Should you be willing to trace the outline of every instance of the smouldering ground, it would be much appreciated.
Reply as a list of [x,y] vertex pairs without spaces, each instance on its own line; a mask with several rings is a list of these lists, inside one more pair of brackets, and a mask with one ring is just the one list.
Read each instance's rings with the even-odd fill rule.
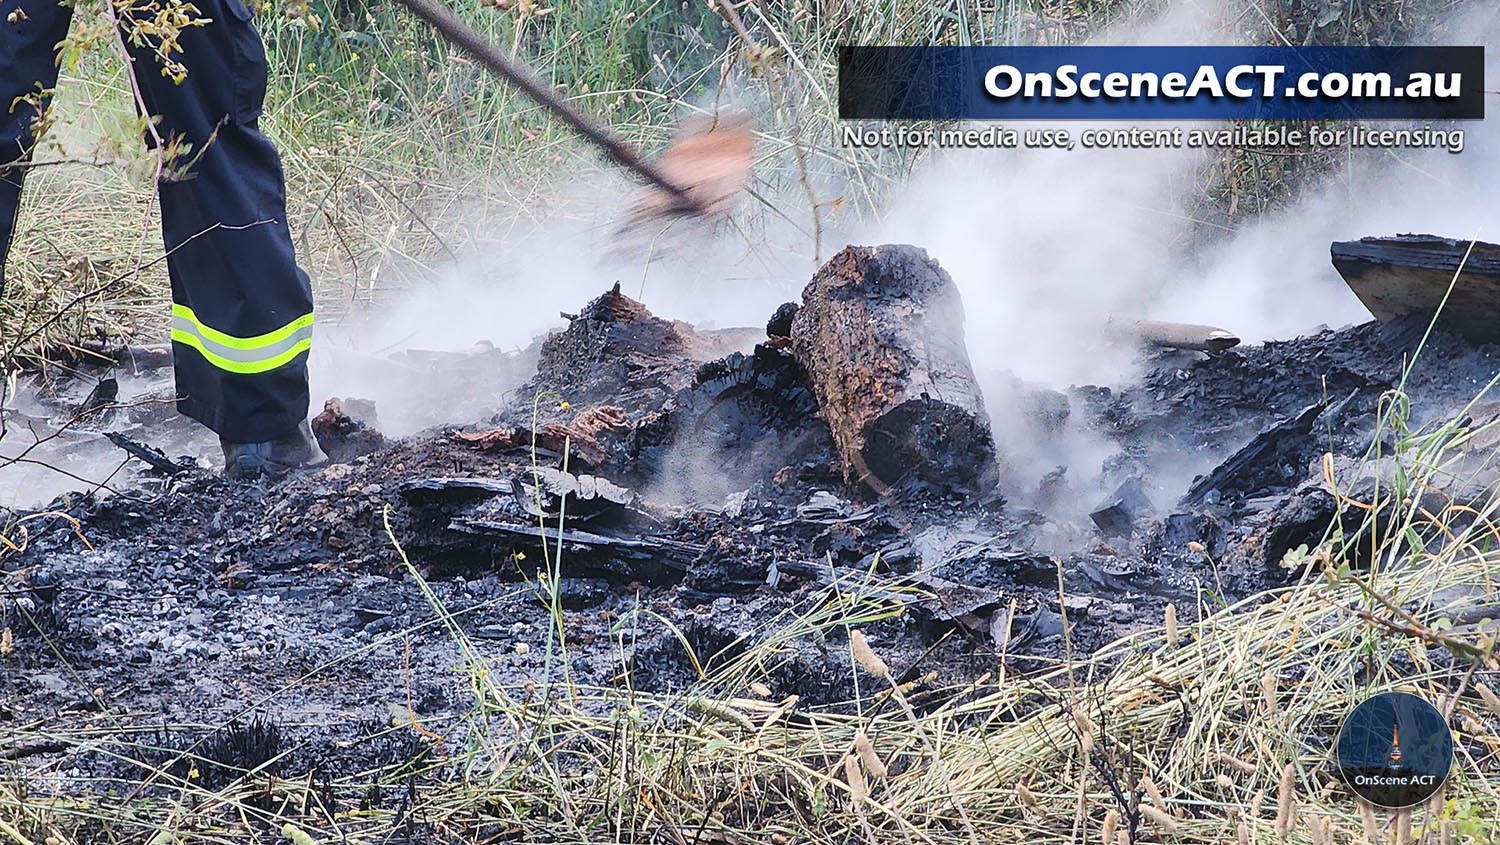
[[[932,504],[877,503],[875,522],[807,494],[838,489],[836,477],[755,489],[757,515],[687,514],[652,529],[684,549],[706,538],[732,554],[695,558],[682,581],[671,565],[613,561],[580,541],[495,547],[445,527],[473,507],[448,492],[402,492],[414,476],[522,477],[546,456],[486,451],[438,432],[265,489],[197,474],[108,499],[25,522],[26,549],[5,554],[6,666],[0,831],[19,841],[130,841],[163,828],[177,839],[479,842],[498,836],[573,842],[630,839],[661,828],[728,842],[772,835],[792,841],[1095,841],[1111,827],[1140,842],[1279,841],[1411,841],[1405,827],[1480,843],[1494,834],[1500,722],[1489,552],[1497,503],[1489,497],[1435,511],[1406,506],[1403,490],[1455,490],[1450,471],[1500,424],[1475,420],[1464,397],[1495,352],[1439,333],[1407,378],[1400,333],[1373,325],[1160,369],[1103,411],[1128,445],[1227,437],[1226,452],[1332,385],[1356,392],[1325,425],[1275,443],[1275,460],[1224,482],[1217,502],[1144,524],[1102,564],[1097,552],[1068,555],[1049,582],[1009,583],[978,633],[949,616],[934,582],[859,566],[859,546],[829,555],[829,582],[789,565],[776,587],[703,594],[769,562],[753,550],[768,541],[794,560],[829,531],[858,526],[876,543],[888,514],[911,520]],[[1442,801],[1408,814],[1363,813],[1336,781],[1327,750],[1342,714],[1364,695],[1391,688],[1418,691],[1453,715],[1461,769]],[[1365,523],[1362,453],[1375,426],[1403,471],[1372,523]],[[1329,527],[1305,526],[1308,548],[1266,558],[1264,517],[1298,512],[1326,498]],[[1327,447],[1340,452],[1333,489],[1284,470]],[[1031,560],[966,548],[946,571],[977,584],[980,567]],[[1226,534],[1190,541],[1166,528],[1197,512]],[[816,500],[829,523],[774,517]],[[1124,637],[1101,643],[1114,607],[1127,607]],[[1260,412],[1223,406],[1227,388],[1258,401]],[[935,509],[928,516],[950,533],[964,514]],[[1198,586],[1149,578],[1196,571]]]

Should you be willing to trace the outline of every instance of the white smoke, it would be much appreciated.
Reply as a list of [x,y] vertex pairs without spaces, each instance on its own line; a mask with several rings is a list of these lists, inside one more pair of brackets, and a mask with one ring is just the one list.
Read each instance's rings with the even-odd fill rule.
[[[480,345],[514,353],[526,349],[546,333],[566,326],[565,312],[575,312],[618,282],[624,294],[642,301],[657,315],[707,328],[762,325],[779,304],[798,297],[812,269],[812,249],[787,249],[799,236],[788,227],[745,237],[744,230],[725,231],[723,223],[665,222],[650,231],[616,232],[608,212],[625,207],[625,191],[619,180],[601,176],[585,189],[600,209],[600,218],[555,220],[489,240],[446,268],[434,283],[413,289],[359,321],[324,328],[313,361],[313,396],[355,396],[375,400],[385,433],[402,436],[425,426],[471,422],[496,410],[496,396],[471,396],[477,385],[439,370],[393,378],[390,353],[403,350],[463,352]],[[411,391],[411,377],[422,378],[422,391]],[[562,187],[564,196],[585,192]]]
[[[1026,418],[1015,379],[1060,390],[1076,384],[1116,384],[1138,368],[1134,350],[1100,337],[1107,317],[1146,318],[1221,325],[1248,341],[1294,337],[1324,325],[1341,326],[1370,318],[1328,262],[1331,240],[1419,230],[1468,238],[1494,229],[1496,211],[1486,192],[1497,174],[1497,131],[1474,122],[1461,155],[1439,151],[1350,152],[1349,163],[1283,210],[1245,223],[1201,219],[1208,152],[1187,149],[951,150],[932,153],[875,222],[846,221],[848,239],[831,234],[821,247],[825,257],[845,243],[912,243],[923,247],[950,272],[964,295],[970,351],[1021,497],[1044,473],[1062,464],[1085,501],[1102,490],[1101,464],[1115,447],[1075,424],[1058,432]],[[661,316],[716,326],[761,324],[778,302],[795,298],[811,273],[813,245],[805,230],[786,224],[750,243],[733,230],[673,239],[674,251],[614,251],[609,233],[597,223],[552,223],[460,263],[435,285],[416,291],[344,342],[372,351],[401,344],[460,350],[481,339],[511,350],[562,324],[557,309],[575,309],[617,280]],[[1240,43],[1258,26],[1238,26],[1218,1],[1181,0],[1153,20],[1114,27],[1094,40],[1100,44]],[[1453,19],[1456,32],[1432,36],[1453,43],[1483,43],[1498,13],[1476,5],[1470,15]],[[381,380],[351,380],[336,368],[321,375],[331,392],[371,395],[383,406],[400,409],[401,394],[381,395]],[[1011,128],[1064,128],[1074,133],[1123,125],[1072,123]],[[785,208],[804,209],[804,199],[789,194]],[[397,424],[398,432],[422,421],[418,414]]]
[[[1500,173],[1500,130],[1491,123],[1468,123],[1465,152],[1399,150],[1350,154],[1347,164],[1285,209],[1202,240],[1223,221],[1194,221],[1203,187],[1203,153],[1187,150],[956,150],[933,154],[876,222],[842,221],[847,238],[830,229],[821,246],[825,258],[846,243],[909,242],[923,247],[951,273],[965,297],[969,346],[976,371],[983,373],[1004,451],[1021,457],[1023,487],[1060,462],[1076,481],[1095,480],[1109,445],[1073,431],[1060,436],[1016,422],[1008,373],[1050,387],[1118,382],[1135,368],[1129,351],[1099,341],[1099,325],[1109,315],[1220,324],[1249,341],[1291,337],[1325,325],[1339,326],[1369,318],[1327,262],[1331,240],[1412,231],[1496,239],[1500,221],[1491,193]],[[565,322],[558,312],[574,310],[616,282],[661,316],[710,326],[761,325],[778,303],[797,298],[814,267],[814,245],[804,226],[767,213],[736,216],[738,227],[753,216],[757,228],[637,233],[631,249],[619,249],[610,212],[624,206],[624,179],[614,175],[560,188],[556,208],[590,211],[520,229],[513,221],[478,219],[472,230],[489,233],[431,284],[418,287],[369,315],[320,325],[320,346],[313,359],[315,413],[329,395],[375,399],[386,433],[400,435],[431,424],[468,422],[496,402],[462,375],[391,370],[390,353],[415,349],[460,353],[480,343],[515,351]],[[1233,43],[1221,2],[1181,0],[1152,21],[1101,33],[1098,44]],[[1478,2],[1430,40],[1447,44],[1494,41],[1500,10]],[[786,219],[806,216],[806,198],[792,193],[784,204]],[[1091,127],[1075,123],[1060,126],[1076,133]]]
[[[1462,154],[1439,150],[1350,151],[1347,165],[1283,209],[1241,225],[1197,219],[1206,153],[1187,149],[947,150],[933,155],[881,221],[860,236],[865,241],[922,244],[953,276],[965,298],[969,350],[982,378],[1003,451],[1012,456],[1013,481],[1024,495],[1042,474],[1063,463],[1086,497],[1100,491],[1100,460],[1111,452],[1109,444],[1073,425],[1061,432],[1031,421],[1015,411],[1019,396],[1012,375],[1050,387],[1117,383],[1136,369],[1134,351],[1099,336],[1106,317],[1143,318],[1221,325],[1249,342],[1294,337],[1325,325],[1339,327],[1371,318],[1329,263],[1329,242],[1366,236],[1425,231],[1464,239],[1500,233],[1500,212],[1492,193],[1500,173],[1500,125],[1470,122]],[[1221,4],[1179,2],[1156,21],[1103,33],[1099,44],[1228,43]],[[1430,39],[1447,43],[1485,43],[1494,39],[1500,10],[1478,2]],[[1024,128],[1064,128],[1078,135],[1099,125],[1068,123]],[[1165,487],[1183,484],[1194,468],[1179,468]],[[1171,128],[1155,121],[1143,129]],[[1491,56],[1491,79],[1500,64]],[[1170,499],[1181,489],[1161,489]]]

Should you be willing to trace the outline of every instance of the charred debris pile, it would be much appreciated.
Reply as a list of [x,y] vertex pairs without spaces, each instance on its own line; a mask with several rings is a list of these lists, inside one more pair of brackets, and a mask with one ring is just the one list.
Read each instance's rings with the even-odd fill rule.
[[[871,629],[911,679],[933,671],[949,680],[991,669],[998,654],[1017,662],[1057,657],[1065,641],[1083,653],[1160,617],[1166,602],[1185,609],[1251,594],[1297,574],[1281,565],[1288,551],[1317,543],[1340,508],[1325,477],[1325,452],[1354,494],[1378,482],[1379,468],[1354,478],[1352,468],[1371,443],[1381,396],[1401,384],[1410,355],[1426,337],[1421,361],[1403,384],[1413,403],[1413,425],[1455,415],[1495,376],[1498,350],[1466,325],[1432,331],[1422,310],[1399,306],[1382,321],[1244,348],[1213,328],[1114,321],[1108,331],[1134,337],[1147,367],[1134,384],[1053,390],[1009,381],[1003,397],[987,396],[966,352],[964,308],[951,277],[919,248],[891,245],[843,249],[761,330],[706,331],[658,317],[614,287],[521,356],[537,362],[528,381],[492,402],[499,410],[485,422],[389,441],[378,432],[378,409],[356,400],[330,401],[313,425],[335,464],[270,486],[229,482],[150,450],[146,435],[126,440],[156,476],[134,494],[61,500],[48,510],[68,516],[27,521],[24,546],[4,552],[6,624],[47,663],[46,651],[15,612],[19,600],[75,651],[144,665],[158,659],[150,645],[112,648],[94,627],[115,613],[101,596],[115,590],[174,591],[189,615],[194,595],[229,597],[209,612],[231,614],[236,591],[279,590],[291,597],[277,612],[308,610],[314,641],[332,649],[337,631],[368,636],[404,622],[381,595],[402,579],[391,535],[434,582],[525,584],[560,553],[563,580],[555,587],[580,643],[598,642],[602,657],[580,669],[602,683],[619,677],[620,639],[610,626],[628,607],[649,606],[705,654],[728,654],[763,621],[829,584],[853,585],[906,610]],[[1110,446],[1102,466],[1061,466],[1029,478],[992,428],[1003,417],[1038,441],[1082,432]],[[625,653],[647,687],[672,688],[693,677],[673,637],[664,634]],[[787,662],[784,681],[842,695],[848,655],[824,644]],[[476,631],[500,631],[538,615],[535,595],[469,618]],[[1340,265],[1373,259],[1367,243],[1334,247]],[[1433,494],[1459,500],[1488,492],[1474,483]],[[206,663],[234,656],[230,643],[193,654]],[[150,580],[164,566],[188,573],[187,583]],[[1476,427],[1500,413],[1500,404],[1475,410]],[[90,581],[70,594],[68,579]]]

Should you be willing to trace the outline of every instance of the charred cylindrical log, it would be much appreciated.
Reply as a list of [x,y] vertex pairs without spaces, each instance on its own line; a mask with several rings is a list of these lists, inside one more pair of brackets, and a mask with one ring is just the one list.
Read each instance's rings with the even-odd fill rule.
[[903,244],[872,247],[848,246],[819,269],[806,289],[791,326],[792,351],[808,374],[844,462],[846,475],[879,491],[910,480],[919,480],[944,490],[980,490],[992,485],[996,475],[996,453],[989,420],[965,347],[963,302],[950,276],[921,249]]
[[1186,323],[1165,322],[1161,321],[1111,318],[1104,325],[1105,336],[1140,347],[1174,349],[1218,353],[1239,345],[1241,339],[1232,332],[1214,326]]

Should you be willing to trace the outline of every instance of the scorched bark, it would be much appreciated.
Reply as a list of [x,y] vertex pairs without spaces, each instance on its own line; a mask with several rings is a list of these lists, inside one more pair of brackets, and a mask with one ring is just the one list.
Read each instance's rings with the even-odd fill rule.
[[820,269],[806,288],[791,327],[792,351],[808,374],[844,462],[845,476],[865,483],[880,492],[914,478],[946,491],[978,491],[993,485],[996,474],[996,453],[988,415],[965,348],[963,303],[950,276],[921,249],[903,244],[872,247],[848,246]]

